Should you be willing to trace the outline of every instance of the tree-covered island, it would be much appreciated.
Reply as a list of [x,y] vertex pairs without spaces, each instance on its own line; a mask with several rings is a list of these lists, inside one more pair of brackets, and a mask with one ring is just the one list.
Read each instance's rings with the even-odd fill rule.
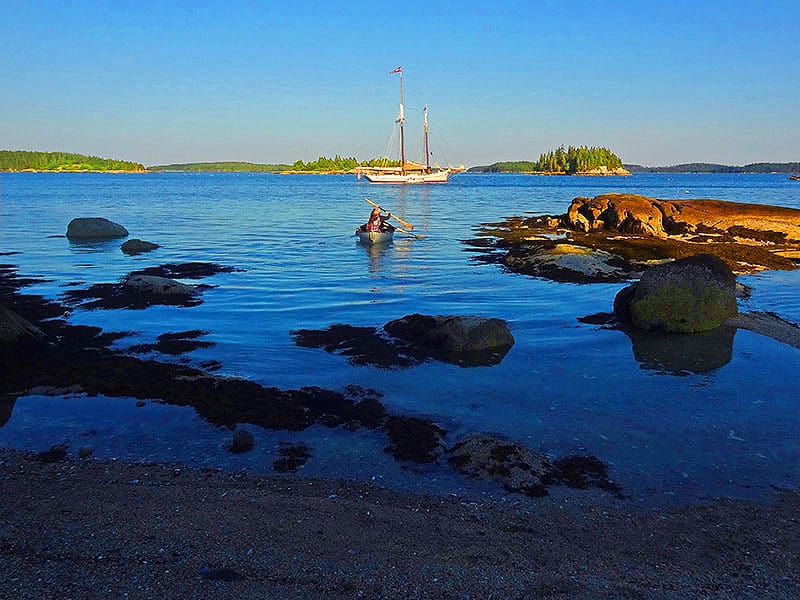
[[10,150],[0,150],[0,171],[12,172],[21,171],[70,172],[145,172],[145,168],[142,164],[134,162],[102,158],[71,153],[57,152],[45,152]]
[[472,167],[468,172],[487,172],[496,173],[500,172],[533,174],[540,175],[631,175],[624,167],[621,159],[609,149],[601,147],[571,146],[565,148],[562,144],[559,148],[540,154],[538,161],[526,161],[500,162],[484,167]]

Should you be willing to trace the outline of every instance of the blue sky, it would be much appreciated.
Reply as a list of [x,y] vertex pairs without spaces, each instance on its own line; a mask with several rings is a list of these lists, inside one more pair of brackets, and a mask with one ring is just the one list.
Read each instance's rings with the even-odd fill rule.
[[347,2],[133,2],[122,8],[105,2],[0,0],[0,149],[59,150],[137,161],[147,165],[183,162],[229,160],[274,163],[341,155],[369,158],[385,154],[397,109],[398,77],[387,72],[403,65],[409,146],[418,142],[424,103],[429,105],[433,149],[443,162],[470,166],[504,160],[530,160],[559,144],[608,146],[627,163],[663,165],[697,161],[733,164],[800,161],[800,12],[794,2],[503,2]]

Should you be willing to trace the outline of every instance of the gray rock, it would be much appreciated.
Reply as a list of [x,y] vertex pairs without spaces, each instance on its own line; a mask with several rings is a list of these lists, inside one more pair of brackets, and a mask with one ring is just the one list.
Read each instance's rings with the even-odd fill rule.
[[709,254],[702,254],[654,266],[646,270],[639,281],[618,292],[614,302],[614,312],[620,320],[646,330],[685,333],[694,333],[712,330],[737,314],[735,278],[729,267],[721,259]]
[[410,341],[415,344],[449,353],[460,353],[481,352],[500,347],[509,347],[514,344],[514,339],[506,323],[501,319],[476,316],[430,316],[418,314],[411,314],[385,324],[383,329],[392,336]]
[[121,251],[126,254],[130,255],[148,252],[161,247],[157,244],[139,239],[129,239],[121,245]]
[[146,295],[167,296],[195,296],[200,295],[200,291],[194,287],[169,278],[147,275],[131,275],[125,281],[123,286],[126,291],[133,293],[138,293]]
[[78,451],[78,457],[82,459],[87,458],[93,454],[93,447],[91,446],[82,446]]
[[74,218],[68,225],[66,237],[70,239],[82,240],[105,239],[109,239],[122,237],[126,237],[130,234],[123,226],[101,217],[92,217],[90,218]]
[[551,463],[545,455],[534,451],[519,444],[484,434],[473,434],[460,439],[450,451],[449,463],[459,472],[471,478],[499,481],[508,490],[535,496],[542,496],[547,494],[543,479],[551,473],[553,468]]
[[0,305],[0,342],[16,342],[22,339],[29,339],[44,340],[45,334],[38,328],[16,313]]

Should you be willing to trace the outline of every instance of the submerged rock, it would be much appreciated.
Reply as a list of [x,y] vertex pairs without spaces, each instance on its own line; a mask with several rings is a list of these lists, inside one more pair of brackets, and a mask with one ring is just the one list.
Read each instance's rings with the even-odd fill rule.
[[254,446],[255,440],[253,435],[250,431],[243,429],[237,429],[234,433],[229,449],[232,453],[238,454],[250,451]]
[[274,461],[272,465],[272,470],[283,473],[291,472],[295,472],[307,462],[312,456],[309,448],[303,443],[294,444],[287,442],[281,442],[279,450],[279,458]]
[[497,481],[507,490],[535,497],[548,495],[548,486],[563,485],[574,488],[584,489],[595,487],[611,492],[621,497],[621,487],[608,479],[608,466],[592,455],[571,455],[551,461],[546,455],[514,442],[495,436],[484,434],[470,434],[458,441],[450,450],[449,462],[454,469],[470,478]]
[[385,428],[391,444],[384,450],[398,460],[403,460],[421,463],[428,463],[435,462],[438,455],[444,448],[442,438],[447,432],[429,420],[416,417],[393,416],[388,418]]
[[449,462],[458,472],[472,478],[498,481],[509,491],[520,492],[536,497],[548,495],[542,479],[551,469],[551,464],[545,455],[533,451],[519,444],[509,442],[499,438],[482,434],[473,434],[465,437],[456,443],[450,451]]
[[153,251],[161,246],[157,244],[139,239],[130,239],[123,243],[120,248],[123,253],[133,255]]
[[66,237],[72,240],[91,240],[110,239],[123,237],[127,237],[129,233],[123,226],[101,217],[93,217],[89,218],[74,218],[68,225]]
[[737,314],[735,278],[728,266],[716,256],[705,254],[682,259],[652,267],[644,272],[640,280],[620,291],[614,300],[614,312],[620,320],[645,330],[685,333],[694,333],[708,331],[720,326],[729,318]]
[[200,291],[195,287],[164,277],[137,274],[129,276],[123,283],[123,288],[128,291],[133,293],[145,295],[189,297],[199,295]]

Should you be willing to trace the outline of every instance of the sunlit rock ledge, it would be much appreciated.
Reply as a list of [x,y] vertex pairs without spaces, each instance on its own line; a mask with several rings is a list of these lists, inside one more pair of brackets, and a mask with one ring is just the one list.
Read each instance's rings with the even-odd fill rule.
[[651,265],[699,254],[712,254],[723,260],[736,275],[768,270],[794,270],[800,261],[800,209],[702,199],[688,200],[660,200],[632,194],[606,194],[591,198],[575,197],[565,214],[510,218],[498,223],[482,224],[478,238],[465,242],[479,250],[475,260],[502,264],[510,271],[564,282],[620,282],[636,278]]

